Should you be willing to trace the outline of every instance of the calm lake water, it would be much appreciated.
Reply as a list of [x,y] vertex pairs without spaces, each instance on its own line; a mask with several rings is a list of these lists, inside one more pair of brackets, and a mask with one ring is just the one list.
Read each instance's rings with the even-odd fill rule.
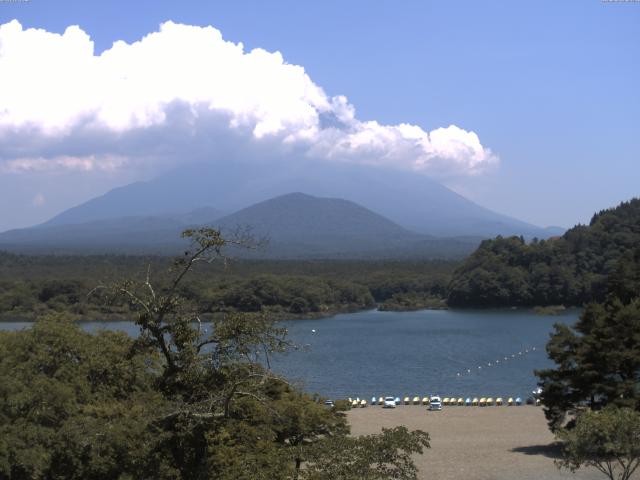
[[[551,366],[544,349],[554,323],[575,323],[579,310],[569,310],[558,316],[543,316],[524,311],[505,310],[483,311],[430,310],[414,312],[391,312],[367,311],[321,319],[283,322],[289,331],[291,338],[300,348],[273,360],[273,367],[307,390],[332,398],[360,397],[369,399],[373,396],[406,396],[438,394],[442,396],[480,396],[527,397],[536,385],[533,370]],[[133,335],[137,334],[137,326],[127,322],[85,322],[82,326],[89,331],[104,328],[122,330]],[[30,324],[21,322],[0,323],[0,330],[25,328]]]

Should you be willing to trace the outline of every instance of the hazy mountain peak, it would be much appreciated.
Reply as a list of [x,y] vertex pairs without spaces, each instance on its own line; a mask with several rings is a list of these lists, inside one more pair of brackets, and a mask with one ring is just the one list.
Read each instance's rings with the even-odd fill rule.
[[421,233],[443,236],[456,236],[465,235],[491,237],[499,234],[546,238],[550,234],[539,227],[493,212],[474,203],[423,175],[413,172],[335,162],[314,162],[301,160],[297,163],[279,164],[275,161],[259,165],[250,165],[239,162],[190,164],[166,173],[153,180],[121,187],[64,212],[49,221],[47,225],[56,225],[79,223],[100,219],[147,215],[156,216],[165,212],[190,211],[209,204],[222,211],[232,212],[267,199],[291,194],[300,201],[305,201],[305,195],[326,198],[337,198],[354,202],[375,212],[404,227]]
[[[184,248],[185,242],[179,238],[188,221],[192,225],[205,223],[221,229],[227,235],[237,228],[249,227],[257,237],[268,237],[270,241],[267,250],[259,252],[239,250],[233,254],[277,258],[339,258],[458,257],[469,253],[478,245],[479,239],[440,239],[411,232],[379,214],[351,201],[338,198],[324,198],[298,192],[293,192],[259,202],[215,221],[210,221],[210,215],[218,211],[207,206],[185,214],[169,216],[131,216],[64,225],[52,225],[0,233],[0,248],[23,252],[54,253],[112,253],[117,252],[175,254]],[[193,222],[199,217],[205,222]]]

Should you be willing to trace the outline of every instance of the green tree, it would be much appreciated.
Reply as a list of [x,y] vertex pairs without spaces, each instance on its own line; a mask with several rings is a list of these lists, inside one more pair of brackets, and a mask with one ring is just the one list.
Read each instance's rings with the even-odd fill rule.
[[608,280],[606,299],[603,303],[591,303],[586,307],[577,323],[572,327],[564,325],[555,325],[555,331],[547,345],[548,356],[557,364],[557,368],[537,371],[542,388],[542,401],[545,406],[545,413],[551,429],[557,430],[586,408],[597,410],[609,404],[640,410],[640,300],[638,287],[640,287],[640,253],[628,252],[617,261],[617,265]]
[[[180,471],[182,478],[199,478],[203,475],[214,475],[218,478],[284,478],[297,477],[306,458],[320,449],[321,441],[344,439],[349,431],[342,413],[337,409],[328,410],[313,399],[292,389],[286,381],[268,370],[270,356],[287,348],[286,330],[277,327],[264,316],[227,315],[215,318],[209,332],[204,332],[195,307],[179,295],[179,285],[198,262],[224,258],[222,249],[230,244],[245,246],[251,241],[247,238],[225,240],[218,231],[211,229],[187,230],[183,235],[193,241],[193,248],[174,264],[174,277],[163,290],[153,286],[149,277],[137,284],[129,282],[117,286],[111,291],[130,300],[133,309],[139,312],[137,322],[141,328],[140,344],[160,351],[165,363],[160,379],[160,387],[168,399],[180,405],[180,410],[166,422],[172,434],[170,451],[175,452],[173,465]],[[389,443],[389,451],[397,454],[407,449],[402,430],[392,436],[399,444]],[[274,292],[262,281],[258,290]],[[408,439],[423,432],[407,432]],[[355,457],[366,450],[354,450]],[[284,464],[287,458],[293,459],[293,464]]]
[[133,341],[125,334],[102,330],[94,335],[82,331],[74,323],[58,315],[39,320],[30,329],[18,332],[0,332],[0,479],[74,479],[161,478],[167,464],[153,452],[164,439],[164,434],[154,423],[154,419],[170,410],[170,406],[153,386],[154,374],[159,359],[154,352],[142,350],[132,351]]
[[610,298],[606,304],[591,304],[586,308],[577,324],[572,328],[565,325],[557,325],[547,347],[548,356],[557,364],[557,368],[537,371],[543,391],[541,396],[547,419],[552,430],[560,428],[566,420],[584,408],[597,409],[609,404],[640,409],[640,299],[636,298],[626,305],[617,298]]
[[417,470],[411,456],[413,454],[422,454],[425,448],[430,447],[428,434],[419,430],[410,432],[406,427],[397,427],[390,429],[382,429],[382,433],[378,435],[371,435],[355,438],[345,436],[325,440],[320,442],[307,458],[308,463],[301,477],[307,480],[350,480],[354,479],[365,480],[383,480],[387,479],[404,480],[417,480]]
[[183,235],[193,241],[193,248],[175,263],[164,281],[154,282],[149,268],[144,279],[96,289],[120,307],[125,299],[141,332],[135,340],[116,332],[102,332],[92,336],[64,317],[42,318],[29,330],[0,334],[0,480],[45,479],[205,479],[232,480],[319,478],[324,467],[341,472],[337,478],[368,478],[383,479],[416,477],[411,453],[420,453],[428,444],[426,433],[401,429],[361,438],[351,438],[342,408],[325,408],[320,399],[298,391],[269,369],[270,356],[287,348],[286,332],[263,315],[224,314],[205,324],[200,320],[197,302],[180,287],[198,263],[224,258],[223,249],[232,244],[245,245],[247,238],[225,239],[214,229],[187,230]]
[[555,463],[561,468],[566,468],[574,472],[582,466],[593,467],[597,469],[611,480],[629,480],[640,465],[640,413],[631,409],[608,407],[598,412],[587,411],[579,415],[574,428],[560,430],[558,436],[563,442],[563,458]]

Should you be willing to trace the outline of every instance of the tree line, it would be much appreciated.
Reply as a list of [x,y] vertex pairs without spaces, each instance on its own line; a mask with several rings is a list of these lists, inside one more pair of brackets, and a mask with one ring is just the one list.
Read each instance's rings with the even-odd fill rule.
[[[226,268],[216,265],[204,265],[181,284],[181,294],[198,304],[200,310],[204,315],[225,312],[264,312],[283,317],[311,317],[372,308],[379,304],[388,309],[401,310],[443,304],[454,263],[443,261],[406,262],[402,261],[252,261],[238,260]],[[167,258],[156,257],[96,256],[38,257],[0,253],[0,316],[5,319],[27,318],[32,319],[47,313],[70,313],[86,319],[103,319],[107,317],[129,318],[132,313],[125,302],[106,305],[99,296],[89,294],[97,284],[111,282],[121,278],[142,278],[149,267],[155,276],[162,276],[169,265]]]
[[640,199],[633,199],[618,206],[595,214],[588,225],[579,225],[569,230],[561,237],[527,242],[521,237],[498,238],[484,241],[479,247],[454,273],[448,290],[448,305],[464,307],[471,306],[480,307],[567,305],[580,306],[592,301],[603,301],[607,291],[607,279],[615,274],[620,265],[634,261],[639,254],[637,249],[640,244]]

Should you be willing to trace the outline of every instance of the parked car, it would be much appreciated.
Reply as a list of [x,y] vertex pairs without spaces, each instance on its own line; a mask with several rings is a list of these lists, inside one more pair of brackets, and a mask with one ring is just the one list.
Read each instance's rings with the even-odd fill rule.
[[433,411],[437,411],[442,410],[442,402],[440,397],[438,396],[432,396],[430,399],[429,410]]
[[394,397],[390,396],[384,398],[383,408],[395,408],[396,406],[396,400]]

